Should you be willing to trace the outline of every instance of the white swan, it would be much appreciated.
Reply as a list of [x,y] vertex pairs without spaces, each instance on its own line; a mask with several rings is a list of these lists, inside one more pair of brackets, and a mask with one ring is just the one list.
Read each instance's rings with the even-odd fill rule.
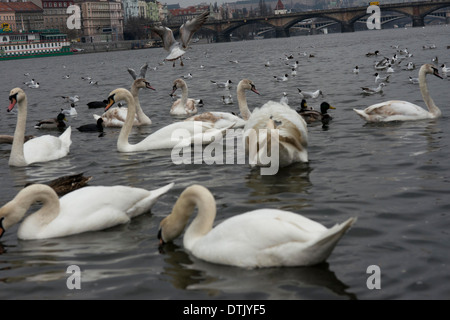
[[131,93],[127,89],[119,88],[112,91],[107,99],[108,103],[105,109],[106,112],[115,102],[125,100],[128,105],[128,112],[123,126],[120,132],[117,143],[117,148],[119,152],[130,152],[151,150],[190,146],[193,143],[208,144],[224,134],[227,128],[222,130],[214,129],[212,125],[206,122],[194,121],[183,121],[172,123],[156,131],[137,144],[129,144],[128,138],[133,126],[133,122],[135,117],[136,107],[134,99]]
[[[140,104],[139,95],[139,90],[144,88],[148,89],[155,90],[145,78],[139,78],[134,80],[132,85],[130,91],[136,103],[136,115],[134,121],[134,125],[139,126],[145,125],[149,125],[152,123],[150,119],[143,111]],[[110,109],[102,114],[101,116],[94,114],[94,119],[97,121],[99,118],[103,118],[103,127],[122,127],[124,124],[129,109],[121,107],[116,107]]]
[[409,102],[396,100],[387,101],[370,106],[363,110],[353,109],[355,112],[365,120],[369,122],[407,121],[412,120],[433,119],[441,116],[441,112],[430,96],[426,82],[426,74],[432,74],[442,79],[437,68],[430,64],[423,64],[419,71],[419,86],[424,101],[428,108],[428,111],[421,107]]
[[237,95],[238,105],[242,118],[228,112],[221,112],[215,111],[207,112],[187,118],[186,121],[197,121],[210,122],[214,127],[218,129],[228,127],[239,128],[243,128],[251,114],[251,113],[248,107],[245,91],[249,90],[259,95],[259,93],[256,88],[254,84],[251,80],[247,79],[242,79],[239,83],[237,87]]
[[186,83],[183,79],[179,78],[173,81],[173,86],[171,96],[174,94],[177,89],[182,89],[182,94],[181,98],[176,100],[173,104],[170,111],[170,115],[192,115],[197,113],[198,111],[197,107],[202,107],[202,100],[193,99],[188,97],[188,87]]
[[71,141],[71,127],[69,126],[58,138],[50,135],[46,135],[34,138],[24,143],[27,114],[27,97],[24,91],[20,88],[15,88],[10,91],[9,101],[10,99],[10,104],[8,108],[8,112],[12,110],[17,103],[18,105],[18,111],[17,122],[11,151],[9,161],[9,166],[26,166],[33,163],[52,161],[66,156],[69,152]]
[[[244,128],[243,141],[246,151],[249,156],[249,164],[259,166],[265,166],[269,165],[260,159],[271,154],[271,161],[275,161],[274,155],[270,152],[275,143],[279,150],[278,159],[278,167],[284,167],[296,162],[308,162],[308,153],[307,149],[308,143],[308,134],[307,125],[304,119],[294,110],[287,105],[272,101],[269,101],[260,108],[256,108],[252,113]],[[276,134],[272,131],[276,129]],[[270,166],[275,165],[272,162]],[[256,141],[258,145],[255,146]]]
[[213,263],[248,268],[309,266],[323,262],[327,259],[340,239],[357,219],[351,218],[328,229],[319,223],[292,212],[274,209],[259,209],[234,216],[213,227],[214,220],[216,215],[216,204],[213,196],[208,189],[199,185],[193,185],[184,190],[175,204],[171,214],[161,221],[158,236],[161,245],[174,239],[181,235],[196,207],[198,211],[197,215],[184,233],[183,242],[184,247],[195,257]]
[[13,225],[20,222],[32,204],[38,201],[42,202],[42,207],[37,211],[27,216],[21,224],[18,230],[18,238],[25,240],[53,238],[72,235],[90,231],[98,231],[128,222],[135,217],[149,211],[159,197],[172,188],[173,182],[161,188],[151,191],[144,189],[125,186],[87,186],[69,193],[59,199],[56,193],[51,187],[41,184],[33,184],[21,190],[15,198],[0,208],[0,236]]

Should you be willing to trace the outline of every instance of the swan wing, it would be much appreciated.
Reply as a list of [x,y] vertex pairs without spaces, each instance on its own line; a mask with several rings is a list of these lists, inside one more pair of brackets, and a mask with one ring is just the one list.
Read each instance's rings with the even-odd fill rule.
[[406,101],[392,100],[372,105],[368,107],[363,110],[354,109],[359,115],[368,121],[391,121],[414,120],[425,119],[431,117],[429,112],[423,108],[419,106]]
[[64,196],[60,199],[60,212],[58,216],[46,226],[38,229],[26,220],[21,225],[18,236],[22,239],[37,239],[61,237],[91,231],[98,231],[129,222],[131,218],[149,211],[159,197],[167,192],[173,186],[173,182],[161,188],[151,191],[144,189],[125,186],[91,186],[76,190]]
[[32,139],[28,141],[24,144],[24,155],[25,159],[28,164],[39,162],[45,162],[55,160],[64,157],[68,154],[70,150],[71,140],[71,127],[68,127],[63,134],[58,137],[47,135],[42,136]]
[[[232,217],[219,224],[207,234],[192,244],[192,248],[188,248],[196,257],[215,263],[251,268],[260,267],[313,265],[324,261],[329,255],[337,242],[348,228],[352,225],[355,219],[348,220],[339,227],[329,229],[314,221],[295,213],[273,209],[261,209]],[[312,246],[317,252],[311,250]]]

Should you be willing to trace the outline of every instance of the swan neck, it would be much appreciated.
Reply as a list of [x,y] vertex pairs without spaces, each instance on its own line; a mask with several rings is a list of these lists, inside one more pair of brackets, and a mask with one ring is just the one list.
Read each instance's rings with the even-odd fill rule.
[[136,107],[136,115],[137,119],[140,124],[151,124],[151,120],[150,119],[143,111],[140,104],[139,96],[139,92],[140,88],[133,84],[130,91],[135,101]]
[[39,228],[47,225],[58,216],[60,209],[59,199],[55,191],[50,187],[46,185],[35,184],[22,189],[13,200],[0,209],[0,215],[5,217],[3,224],[6,230],[11,226],[17,223],[24,217],[31,205],[38,201],[42,202],[42,207],[37,211],[29,215],[23,223],[23,225],[31,225]]
[[21,166],[26,165],[24,154],[24,147],[23,149],[25,135],[27,115],[27,100],[26,96],[18,102],[18,112],[16,126],[14,134],[14,137],[9,160],[9,165],[14,166]]
[[216,214],[216,207],[214,198],[210,192],[202,186],[195,185],[188,188],[182,193],[174,206],[171,214],[162,222],[162,226],[169,227],[168,233],[170,234],[168,240],[178,237],[184,229],[193,213],[195,208],[198,207],[198,213],[186,230],[183,240],[184,247],[190,251],[197,241],[208,233],[212,228]]
[[123,98],[126,102],[128,106],[127,114],[126,118],[119,135],[117,145],[118,150],[122,152],[128,152],[131,146],[128,141],[133,125],[136,114],[136,106],[134,98],[128,90],[122,89]]
[[251,114],[251,113],[248,107],[247,102],[245,91],[245,90],[239,83],[237,90],[237,96],[238,104],[241,115],[244,120],[248,120]]
[[181,104],[183,107],[183,109],[186,105],[188,100],[188,89],[186,85],[185,84],[182,88]]
[[429,93],[428,87],[426,81],[426,70],[422,67],[419,72],[419,85],[422,96],[424,101],[428,108],[429,112],[435,116],[439,116],[441,115],[441,111],[440,110],[435,104]]

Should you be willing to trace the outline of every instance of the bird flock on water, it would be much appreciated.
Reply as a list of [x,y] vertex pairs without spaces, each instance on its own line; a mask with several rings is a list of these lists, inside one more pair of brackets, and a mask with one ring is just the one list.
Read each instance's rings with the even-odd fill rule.
[[[127,69],[133,80],[130,88],[112,88],[102,99],[87,103],[89,109],[100,108],[104,113],[94,116],[95,123],[78,127],[78,131],[103,133],[106,127],[118,127],[117,152],[143,152],[156,149],[172,149],[177,141],[171,141],[171,133],[178,129],[186,130],[192,134],[184,141],[186,148],[196,143],[207,144],[226,135],[228,129],[243,128],[242,142],[249,156],[249,136],[254,130],[258,135],[258,147],[253,164],[260,166],[266,165],[259,158],[268,147],[268,141],[274,137],[279,145],[279,166],[283,167],[298,162],[308,162],[308,128],[316,123],[328,127],[333,118],[328,111],[340,112],[328,101],[322,101],[319,111],[309,106],[307,100],[323,98],[325,93],[319,87],[312,90],[298,89],[299,106],[295,108],[289,102],[289,94],[285,92],[251,111],[247,103],[250,93],[259,95],[256,79],[244,78],[237,83],[236,93],[239,112],[208,111],[202,100],[189,97],[188,82],[193,77],[192,72],[173,80],[171,93],[172,105],[167,111],[177,119],[135,143],[129,143],[132,127],[153,125],[140,103],[139,96],[142,90],[155,90],[146,78],[148,64],[144,64],[138,72],[131,68]],[[182,192],[173,206],[172,212],[161,221],[157,236],[161,247],[183,235],[183,246],[193,255],[208,262],[247,268],[315,265],[326,260],[342,237],[356,221],[356,216],[329,228],[297,213],[275,209],[259,209],[236,215],[215,226],[216,202],[211,191],[200,185],[191,185]],[[92,178],[78,174],[59,178],[47,184],[33,184],[25,186],[16,196],[0,208],[0,237],[13,225],[19,223],[18,238],[28,240],[68,236],[90,231],[95,231],[126,223],[135,217],[149,211],[158,199],[174,187],[174,182],[153,190],[124,186],[91,186],[87,184]],[[354,66],[352,71],[356,76],[363,72],[373,72],[374,80],[371,86],[361,87],[361,94],[374,95],[386,90],[402,69],[418,72],[418,79],[409,75],[409,81],[419,86],[426,108],[404,101],[397,100],[382,102],[360,109],[354,109],[356,115],[368,122],[407,121],[437,118],[442,114],[430,96],[426,81],[427,74],[442,78],[450,71],[436,56],[429,62],[417,67],[409,50],[393,47],[395,53],[387,58],[378,50],[366,54],[367,59],[376,59],[371,66]],[[80,96],[61,96],[71,107],[59,110],[56,118],[44,119],[34,126],[39,129],[57,129],[62,131],[61,135],[25,136],[28,99],[26,89],[14,88],[10,91],[8,113],[17,109],[17,125],[13,136],[2,135],[0,141],[12,144],[8,166],[27,166],[37,163],[57,160],[68,156],[71,146],[71,126],[66,125],[67,119],[78,114],[76,108],[80,101]],[[163,26],[152,26],[152,30],[161,37],[164,49],[169,52],[164,61],[185,63],[185,54],[194,35],[208,19],[208,11],[180,26],[180,41],[175,40],[172,30]],[[292,81],[301,65],[293,54],[283,57],[289,71],[272,77],[274,82]],[[229,91],[235,83],[231,80],[211,80],[211,85]],[[231,94],[222,95],[222,105],[233,105],[234,101]],[[28,208],[39,200],[42,209],[27,215]],[[29,89],[39,89],[39,83],[34,79],[23,83]],[[90,85],[97,85],[98,81],[85,77]],[[312,54],[300,53],[299,56],[316,57]],[[273,68],[269,61],[264,64],[264,68]],[[126,102],[127,108],[121,107],[120,102]],[[190,217],[196,212],[192,223]],[[431,46],[422,49],[431,51]],[[231,63],[240,64],[236,59]]]

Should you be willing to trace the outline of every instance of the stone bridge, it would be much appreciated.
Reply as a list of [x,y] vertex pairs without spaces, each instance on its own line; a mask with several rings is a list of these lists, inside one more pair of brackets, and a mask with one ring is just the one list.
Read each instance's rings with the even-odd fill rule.
[[[298,12],[280,15],[275,15],[260,17],[251,17],[239,19],[221,20],[208,20],[202,28],[211,30],[215,35],[218,42],[230,41],[230,34],[236,29],[245,25],[255,23],[261,23],[273,27],[275,31],[276,37],[289,37],[289,29],[302,20],[314,18],[324,18],[335,21],[341,24],[341,32],[354,32],[354,23],[365,16],[370,16],[366,12],[368,7],[352,7],[344,8]],[[450,7],[450,1],[422,1],[416,2],[379,5],[381,12],[385,11],[396,12],[411,18],[413,27],[417,27],[424,26],[424,18],[429,14],[444,7]],[[175,30],[180,26],[167,26]]]

